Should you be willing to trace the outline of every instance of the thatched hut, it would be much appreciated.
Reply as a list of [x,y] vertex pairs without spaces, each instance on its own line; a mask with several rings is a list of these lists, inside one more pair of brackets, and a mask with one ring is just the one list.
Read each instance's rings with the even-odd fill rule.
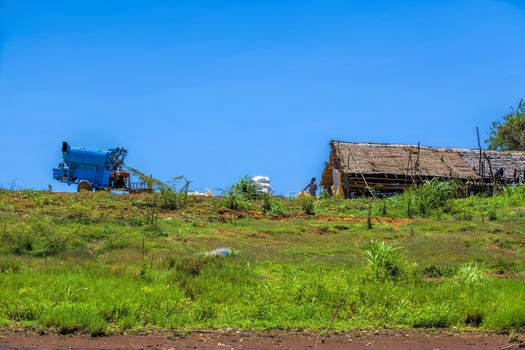
[[491,192],[495,189],[508,184],[525,182],[525,152],[507,152],[470,149],[428,147],[416,145],[360,143],[332,141],[330,156],[323,173],[321,185],[326,188],[337,188],[347,196],[364,194],[372,192],[388,194],[402,191],[407,187],[433,178],[446,179],[454,179],[464,184],[466,192]]

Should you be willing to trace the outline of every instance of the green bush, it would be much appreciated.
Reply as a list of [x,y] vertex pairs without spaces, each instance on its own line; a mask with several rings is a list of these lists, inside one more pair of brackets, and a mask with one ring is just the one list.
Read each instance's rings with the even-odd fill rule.
[[497,212],[495,208],[490,208],[488,212],[488,217],[489,221],[496,221],[497,219]]
[[484,275],[482,270],[477,263],[466,263],[461,266],[458,270],[455,276],[455,281],[461,285],[471,286],[482,283],[484,280]]
[[402,264],[398,254],[399,248],[383,241],[379,242],[372,241],[369,247],[365,252],[366,256],[366,260],[372,272],[374,279],[381,281],[388,279],[396,279],[400,277],[402,272]]
[[246,176],[236,182],[232,187],[228,193],[235,193],[240,196],[249,201],[258,199],[262,199],[264,195],[260,190],[259,185]]
[[20,271],[21,267],[21,265],[19,261],[13,259],[5,258],[1,258],[0,261],[0,273],[16,273]]
[[170,260],[169,267],[188,276],[197,276],[200,272],[203,267],[208,263],[214,260],[217,257],[213,257],[204,255],[191,255],[193,256],[178,257],[174,257]]
[[184,179],[185,183],[180,189],[177,189],[176,184],[181,178],[176,178],[164,186],[160,186],[159,192],[160,196],[159,203],[160,208],[167,210],[178,210],[183,208],[187,204],[188,198],[188,191],[190,183],[187,179]]
[[422,272],[425,277],[434,278],[438,278],[451,276],[453,274],[453,270],[451,267],[447,266],[440,265],[434,264],[432,264],[425,267],[424,267]]
[[263,197],[262,208],[264,213],[276,218],[281,217],[285,217],[289,215],[282,201],[272,196],[268,193],[265,193]]
[[424,181],[421,185],[405,191],[405,197],[407,197],[407,201],[413,201],[420,214],[423,215],[427,214],[428,210],[435,209],[444,209],[448,202],[452,199],[458,196],[460,187],[456,181],[444,181],[434,178],[435,179]]
[[315,197],[309,195],[299,196],[298,200],[304,213],[308,215],[314,215],[315,213]]
[[8,228],[5,222],[2,226],[0,233],[0,240],[8,247],[10,252],[19,255],[29,251],[33,251],[34,240],[34,236],[32,232],[25,227]]
[[243,195],[233,191],[230,191],[226,196],[224,199],[224,206],[232,210],[241,211],[247,210],[251,208],[252,203],[246,198]]
[[224,206],[230,209],[235,210],[248,210],[251,206],[253,201],[259,199],[263,199],[264,195],[260,190],[259,185],[247,177],[244,177],[236,182],[230,189],[226,194],[224,200]]

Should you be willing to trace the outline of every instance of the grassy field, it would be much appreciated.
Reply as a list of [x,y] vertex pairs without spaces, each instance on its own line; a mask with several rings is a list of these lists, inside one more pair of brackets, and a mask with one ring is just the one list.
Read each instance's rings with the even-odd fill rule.
[[[233,194],[221,198],[183,197],[175,192],[135,195],[117,195],[106,193],[57,194],[35,191],[0,191],[0,325],[4,327],[32,327],[64,333],[81,332],[96,334],[120,333],[145,329],[179,329],[186,330],[214,328],[273,329],[326,329],[335,308],[340,307],[332,327],[337,330],[380,327],[465,328],[505,332],[522,331],[525,326],[525,187],[509,188],[498,196],[461,199],[440,198],[430,187],[382,200],[326,198],[314,201],[308,198],[247,198]],[[230,256],[212,256],[205,253],[222,246],[233,250]]]

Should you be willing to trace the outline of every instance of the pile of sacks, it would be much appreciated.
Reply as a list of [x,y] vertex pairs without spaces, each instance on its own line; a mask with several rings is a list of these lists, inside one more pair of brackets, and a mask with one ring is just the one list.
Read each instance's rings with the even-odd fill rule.
[[213,195],[212,191],[208,189],[207,189],[202,193],[198,191],[191,192],[191,191],[187,193],[187,195],[192,196],[201,196],[212,197]]
[[267,193],[272,194],[272,189],[270,181],[270,178],[266,176],[253,176],[251,180],[258,185],[259,191],[263,193]]

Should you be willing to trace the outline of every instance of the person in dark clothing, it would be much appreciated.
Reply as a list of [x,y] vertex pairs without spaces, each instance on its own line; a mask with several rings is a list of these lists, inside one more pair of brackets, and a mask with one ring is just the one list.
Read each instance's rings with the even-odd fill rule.
[[309,184],[302,190],[304,193],[307,189],[309,194],[315,197],[318,189],[318,186],[316,182],[316,177],[312,178]]

